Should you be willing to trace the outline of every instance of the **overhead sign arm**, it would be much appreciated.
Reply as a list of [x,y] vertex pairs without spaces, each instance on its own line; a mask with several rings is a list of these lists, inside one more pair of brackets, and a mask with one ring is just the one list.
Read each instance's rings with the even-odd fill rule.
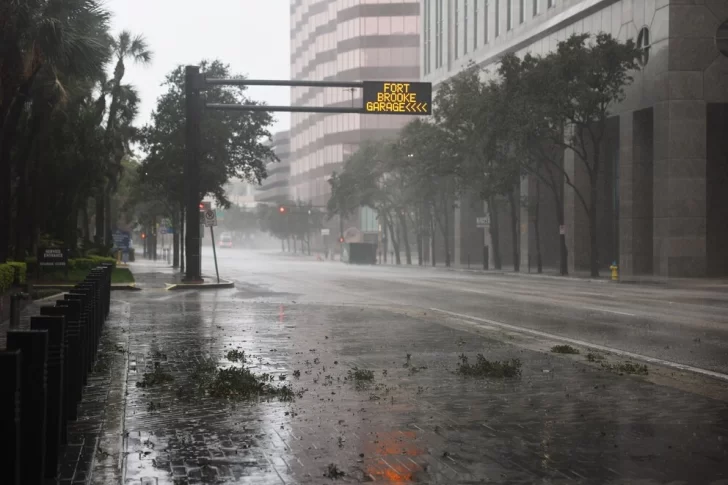
[[[285,112],[377,114],[431,115],[432,87],[430,83],[383,81],[328,81],[282,80],[220,79],[207,79],[200,71],[199,66],[186,66],[185,74],[186,122],[186,153],[184,177],[186,200],[186,250],[185,281],[194,282],[201,281],[201,247],[199,222],[194,213],[198,212],[199,196],[199,161],[201,148],[201,121],[204,110]],[[288,106],[204,104],[200,92],[214,86],[269,86],[362,89],[363,106]]]

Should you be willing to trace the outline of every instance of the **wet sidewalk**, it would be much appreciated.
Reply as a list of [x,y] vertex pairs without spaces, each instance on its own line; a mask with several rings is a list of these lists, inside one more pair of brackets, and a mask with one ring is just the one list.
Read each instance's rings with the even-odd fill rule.
[[[73,433],[78,446],[71,449],[62,483],[183,484],[192,483],[325,483],[332,479],[341,482],[468,484],[473,483],[721,483],[728,478],[728,408],[725,401],[653,383],[651,368],[646,376],[625,374],[625,362],[581,348],[580,355],[563,356],[494,332],[473,333],[441,317],[404,307],[302,304],[291,294],[234,290],[163,292],[152,289],[118,296],[102,343],[101,356]],[[520,360],[521,376],[512,378],[472,377],[456,373],[461,354],[474,363],[479,353],[491,361]],[[219,373],[216,368],[248,368],[270,396],[243,400],[220,397],[248,390],[245,372]],[[158,281],[163,267],[132,268],[138,281]],[[277,390],[290,385],[290,393]]]

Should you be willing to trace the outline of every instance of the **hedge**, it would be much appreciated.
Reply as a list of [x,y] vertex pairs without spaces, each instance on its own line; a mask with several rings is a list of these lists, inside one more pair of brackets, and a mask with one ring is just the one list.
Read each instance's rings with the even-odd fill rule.
[[3,293],[9,289],[12,285],[14,280],[15,272],[14,267],[9,264],[0,264],[0,293]]
[[14,268],[17,268],[18,272],[18,283],[23,285],[26,281],[27,271],[27,264],[23,262],[19,262],[9,261],[7,264]]
[[[89,256],[90,257],[78,258],[72,258],[68,260],[68,269],[72,270],[76,269],[81,270],[90,270],[98,266],[102,263],[112,263],[115,268],[116,263],[116,259],[111,257]],[[27,271],[31,274],[35,274],[37,267],[37,258],[34,257],[26,259]],[[58,268],[55,268],[51,271],[53,272],[64,271]]]
[[112,263],[115,268],[116,263],[116,259],[111,257],[93,256],[83,258],[69,259],[69,270],[90,270],[98,266],[103,263]]

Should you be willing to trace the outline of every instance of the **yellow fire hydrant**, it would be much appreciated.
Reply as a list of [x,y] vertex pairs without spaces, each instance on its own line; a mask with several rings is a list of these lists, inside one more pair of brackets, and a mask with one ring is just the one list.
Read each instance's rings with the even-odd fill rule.
[[616,281],[618,280],[619,276],[618,271],[618,267],[615,261],[614,263],[610,266],[611,274],[611,280]]

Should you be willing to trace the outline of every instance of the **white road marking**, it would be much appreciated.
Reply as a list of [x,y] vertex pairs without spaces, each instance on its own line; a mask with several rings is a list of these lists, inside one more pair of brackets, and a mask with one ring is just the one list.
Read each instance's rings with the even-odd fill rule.
[[636,316],[636,314],[618,311],[599,307],[583,306],[581,307],[588,310],[603,312],[610,313],[627,316]]
[[580,346],[587,347],[622,356],[684,371],[696,373],[725,381],[728,381],[728,374],[721,373],[688,365],[634,353],[618,349],[558,335],[526,328],[492,320],[430,307],[430,310],[436,312],[467,320],[485,323],[494,326],[514,331],[538,336],[569,343]]

